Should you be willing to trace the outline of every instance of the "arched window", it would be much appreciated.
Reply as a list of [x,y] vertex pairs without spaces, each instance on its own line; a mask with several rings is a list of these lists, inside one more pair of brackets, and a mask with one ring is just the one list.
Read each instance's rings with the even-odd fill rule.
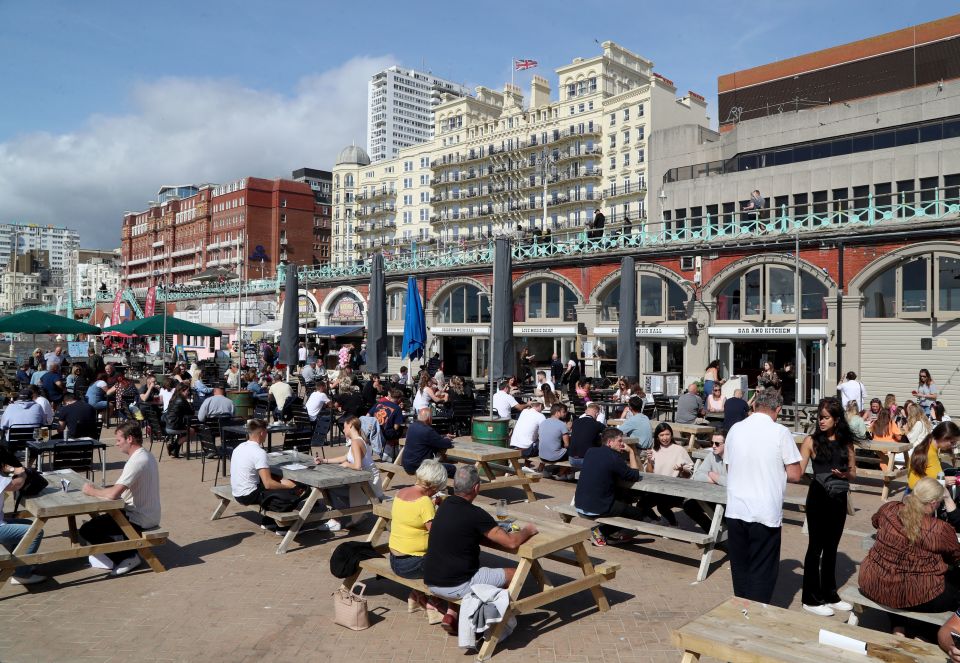
[[354,185],[354,179],[352,174],[346,174],[344,177],[344,183],[345,187],[353,187]]
[[556,281],[539,281],[526,287],[519,296],[514,296],[514,322],[531,322],[540,320],[559,321],[576,321],[576,307],[578,300],[572,290]]
[[332,324],[363,324],[363,312],[362,305],[358,298],[352,294],[348,293],[344,293],[337,297],[331,305],[329,309],[329,319]]
[[960,317],[960,257],[950,254],[933,252],[912,257],[884,271],[869,281],[862,291],[864,298],[864,318],[927,318],[934,317],[942,319]]
[[[763,265],[748,269],[728,280],[719,291],[716,298],[717,320],[728,320],[787,321],[796,319],[796,299],[794,290],[795,276],[793,269],[780,265]],[[827,317],[826,303],[827,287],[812,275],[801,271],[801,291],[800,312],[802,320],[821,320]]]
[[448,324],[456,323],[465,324],[490,323],[490,305],[487,293],[481,292],[476,286],[465,285],[456,288],[441,301],[439,309],[439,323]]
[[403,322],[405,318],[406,291],[402,290],[392,290],[387,293],[387,320],[391,322]]
[[340,186],[340,178],[339,174],[335,174],[334,177],[334,186],[335,188]]
[[[687,310],[688,294],[680,285],[668,278],[653,273],[641,272],[637,274],[637,318],[638,322],[646,322],[670,320],[684,320],[688,318]],[[601,320],[615,322],[619,320],[620,285],[616,284],[601,301]]]

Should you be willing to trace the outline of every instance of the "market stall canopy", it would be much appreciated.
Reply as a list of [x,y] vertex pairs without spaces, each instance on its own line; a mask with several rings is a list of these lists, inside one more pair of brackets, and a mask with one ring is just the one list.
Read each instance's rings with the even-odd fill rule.
[[364,326],[324,326],[320,327],[309,329],[309,332],[315,334],[328,337],[338,337],[353,334],[364,329]]
[[60,334],[100,334],[101,328],[63,316],[37,310],[30,310],[0,318],[0,333]]
[[[281,326],[281,320],[269,320],[267,321],[255,326],[243,328],[244,333],[251,332],[273,334],[279,334]],[[300,327],[297,332],[302,336],[312,332],[304,327]]]
[[[107,328],[103,331],[115,331],[130,335],[145,336],[162,335],[165,329],[167,334],[174,334],[194,336],[212,336],[217,337],[222,335],[221,330],[203,325],[179,318],[160,314],[147,318],[132,320]],[[163,322],[166,316],[166,323]]]

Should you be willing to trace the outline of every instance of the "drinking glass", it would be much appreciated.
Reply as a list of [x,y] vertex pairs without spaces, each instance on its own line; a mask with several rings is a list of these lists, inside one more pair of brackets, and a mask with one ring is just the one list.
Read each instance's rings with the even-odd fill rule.
[[504,499],[498,499],[496,506],[496,519],[501,522],[507,520],[508,516],[507,501]]

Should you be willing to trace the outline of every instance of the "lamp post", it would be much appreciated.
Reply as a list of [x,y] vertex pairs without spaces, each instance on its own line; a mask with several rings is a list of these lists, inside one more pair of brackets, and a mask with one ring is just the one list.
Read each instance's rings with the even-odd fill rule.
[[551,153],[544,150],[537,160],[537,164],[543,187],[542,194],[542,205],[543,209],[542,226],[542,231],[546,232],[548,221],[548,190],[549,176],[556,175],[557,167],[557,158]]
[[801,305],[802,298],[799,255],[800,247],[800,227],[798,224],[795,229],[795,301],[795,332],[794,401],[794,432],[798,432],[799,418],[799,410],[796,406],[799,401],[800,391],[804,381],[805,368],[801,373],[801,366],[806,363],[801,361],[801,344],[800,339]]

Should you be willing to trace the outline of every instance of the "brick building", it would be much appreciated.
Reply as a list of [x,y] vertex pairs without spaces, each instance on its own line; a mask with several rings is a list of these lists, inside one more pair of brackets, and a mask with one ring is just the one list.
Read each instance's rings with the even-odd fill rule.
[[322,202],[309,183],[289,180],[248,177],[225,184],[184,187],[163,187],[158,196],[159,202],[152,202],[146,210],[126,213],[123,219],[121,248],[124,285],[134,288],[144,288],[166,279],[173,283],[186,282],[212,268],[225,268],[235,272],[242,265],[244,279],[268,278],[276,274],[276,266],[281,260],[298,265],[322,264],[329,261],[330,205]]

